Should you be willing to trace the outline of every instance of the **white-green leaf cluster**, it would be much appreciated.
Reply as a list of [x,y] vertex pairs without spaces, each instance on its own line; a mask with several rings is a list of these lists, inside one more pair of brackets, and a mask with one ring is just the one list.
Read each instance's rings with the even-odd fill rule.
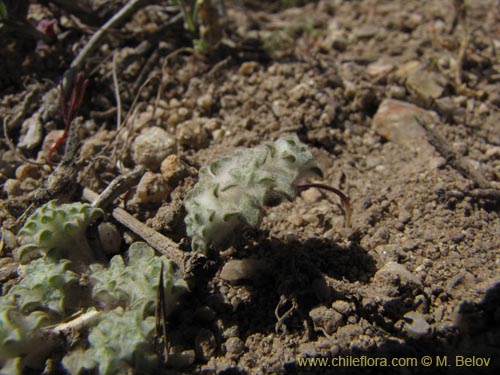
[[158,285],[162,264],[164,270],[163,278],[166,304],[169,308],[173,308],[179,296],[188,290],[187,283],[177,274],[174,263],[163,256],[155,256],[153,249],[143,242],[136,242],[129,247],[128,254],[128,264],[126,264],[122,256],[117,255],[112,258],[108,269],[99,264],[91,265],[91,279],[94,284],[93,293],[94,298],[107,306],[124,306],[149,313],[153,313],[158,291]]
[[18,366],[14,364],[20,362],[16,359],[27,354],[36,349],[36,347],[42,344],[42,335],[38,328],[48,320],[48,315],[38,310],[27,315],[22,314],[14,300],[12,295],[0,297],[0,369],[2,374],[11,373],[17,373]]
[[[72,310],[95,304],[104,310],[98,325],[90,329],[88,350],[78,350],[66,357],[64,362],[70,372],[76,374],[88,369],[96,369],[101,374],[112,374],[128,372],[134,369],[147,373],[157,364],[158,359],[153,349],[154,307],[158,291],[158,284],[162,267],[166,305],[169,311],[173,309],[179,296],[188,289],[186,282],[178,275],[175,265],[165,257],[155,256],[154,250],[144,243],[134,243],[129,247],[127,263],[121,256],[115,256],[108,267],[90,264],[91,256],[74,256],[73,252],[81,250],[91,252],[86,236],[86,229],[94,219],[103,215],[102,210],[80,203],[58,205],[50,201],[30,216],[18,234],[22,245],[18,252],[18,258],[28,263],[21,267],[23,276],[20,282],[9,290],[8,294],[0,298],[0,374],[20,375],[24,367],[31,365],[32,354],[37,353],[36,361],[45,357],[52,348],[48,343],[51,336],[45,328],[49,325],[57,323]],[[89,282],[80,284],[82,271],[87,275]],[[43,255],[40,259],[32,260],[32,255]]]
[[63,365],[73,375],[79,374],[84,370],[98,369],[99,374],[103,375],[126,374],[133,370],[137,373],[153,373],[158,365],[158,358],[153,349],[154,342],[153,335],[155,324],[155,318],[151,316],[145,318],[139,310],[127,310],[120,307],[106,313],[98,325],[92,328],[88,337],[89,349],[76,351],[63,358]]
[[295,134],[280,138],[274,142],[251,148],[237,150],[233,156],[220,159],[200,169],[198,182],[189,193],[185,202],[187,213],[185,220],[188,235],[192,238],[192,248],[197,251],[205,251],[210,244],[219,244],[231,239],[238,230],[247,227],[256,227],[260,224],[263,214],[263,207],[279,204],[283,199],[293,200],[297,194],[296,183],[309,175],[321,175],[321,171],[306,145],[301,142]]
[[67,302],[73,295],[74,290],[78,287],[78,275],[67,269],[70,262],[64,260],[53,262],[45,258],[41,258],[33,261],[24,267],[24,277],[17,285],[13,286],[5,296],[0,297],[0,366],[2,374],[20,374],[22,369],[21,360],[25,355],[33,354],[48,349],[47,338],[40,328],[57,321],[64,316],[67,309]]
[[24,276],[20,282],[9,290],[8,294],[0,298],[0,364],[2,373],[15,374],[22,370],[21,359],[26,355],[48,349],[47,341],[40,328],[45,325],[57,322],[72,306],[69,302],[75,295],[74,291],[78,288],[79,275],[68,269],[72,262],[61,258],[67,257],[70,251],[78,252],[82,250],[87,252],[89,248],[85,235],[87,227],[96,217],[102,216],[103,212],[86,204],[76,203],[57,206],[53,200],[39,208],[27,220],[17,235],[22,246],[18,249],[18,259],[28,263],[32,255],[45,255],[41,258],[33,261],[22,267]]
[[79,276],[74,272],[67,269],[70,263],[68,260],[62,260],[58,262],[53,262],[45,258],[41,258],[31,262],[24,267],[24,277],[21,282],[13,287],[9,291],[9,295],[15,296],[17,305],[24,313],[36,310],[51,311],[63,316],[66,309],[66,302],[70,294],[72,294],[72,287],[77,287]]
[[103,216],[103,210],[91,207],[89,204],[78,203],[73,203],[57,205],[55,201],[51,201],[46,204],[38,208],[27,220],[24,225],[18,233],[18,240],[22,245],[18,251],[18,257],[21,262],[26,262],[34,255],[42,254],[47,257],[56,261],[62,258],[67,258],[71,255],[90,261],[93,260],[93,255],[87,253],[91,252],[85,235],[88,225],[96,219]]
[[143,242],[138,242],[131,245],[128,251],[128,263],[119,255],[113,257],[108,268],[98,265],[92,265],[90,279],[93,286],[93,299],[108,308],[117,307],[104,314],[99,324],[91,330],[88,338],[89,348],[85,350],[77,350],[64,357],[63,365],[73,375],[80,374],[83,370],[98,369],[99,375],[121,374],[133,369],[141,373],[153,373],[158,363],[158,358],[154,351],[152,335],[155,323],[154,310],[157,297],[160,274],[163,264],[164,296],[168,312],[172,310],[181,294],[189,290],[186,282],[180,278],[174,264],[164,256],[155,256],[153,249]]

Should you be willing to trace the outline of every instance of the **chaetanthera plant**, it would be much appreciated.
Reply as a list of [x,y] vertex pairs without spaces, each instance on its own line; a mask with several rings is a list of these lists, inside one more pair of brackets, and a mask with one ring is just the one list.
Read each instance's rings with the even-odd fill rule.
[[349,208],[347,196],[336,189],[319,184],[298,185],[299,181],[309,176],[322,176],[322,172],[316,163],[312,154],[296,135],[290,135],[278,139],[273,143],[268,143],[252,148],[237,150],[233,156],[220,159],[200,169],[198,182],[188,194],[185,204],[187,215],[185,219],[187,234],[191,237],[193,250],[205,252],[210,244],[218,245],[231,238],[238,229],[246,227],[257,227],[262,219],[264,206],[278,205],[284,198],[290,200],[295,199],[299,191],[311,187],[325,188],[341,196],[346,210],[346,223],[349,224]]
[[[43,368],[46,358],[61,342],[59,334],[51,329],[77,310],[99,310],[98,317],[85,326],[88,330],[88,343],[80,345],[63,359],[63,365],[71,375],[93,372],[103,375],[110,375],[135,372],[145,374],[156,373],[162,356],[157,355],[153,333],[155,328],[156,300],[162,301],[163,319],[174,309],[180,295],[188,290],[187,284],[182,278],[175,264],[164,256],[157,256],[152,248],[141,242],[131,243],[126,256],[117,255],[112,258],[108,266],[94,262],[93,252],[86,238],[86,229],[93,220],[103,215],[102,210],[93,208],[89,204],[75,203],[58,205],[54,202],[49,202],[30,216],[18,234],[22,246],[17,250],[17,256],[24,264],[20,266],[20,281],[0,298],[0,375],[21,375],[26,369],[37,370]],[[40,258],[33,260],[33,255]]]
[[83,203],[71,203],[58,205],[55,201],[51,201],[39,208],[29,217],[24,225],[18,233],[19,242],[23,245],[18,249],[18,257],[22,264],[35,255],[42,254],[46,257],[54,260],[58,260],[62,258],[81,261],[88,263],[95,260],[95,255],[86,238],[86,232],[88,225],[104,214],[102,210]]
[[92,295],[95,300],[106,306],[116,306],[120,305],[141,311],[146,315],[153,314],[158,292],[158,281],[163,266],[165,284],[164,289],[166,304],[170,311],[175,304],[179,296],[188,290],[187,283],[178,275],[175,264],[164,256],[156,256],[153,249],[143,242],[136,242],[131,245],[128,251],[128,260],[126,264],[122,256],[117,255],[112,258],[108,267],[104,267],[100,264],[91,265],[91,272],[90,280],[94,284]]
[[159,291],[159,279],[162,272],[164,281],[163,296],[166,306],[166,315],[172,310],[180,296],[188,290],[187,284],[179,275],[174,264],[164,256],[156,256],[153,249],[143,242],[136,242],[128,249],[128,263],[118,254],[111,259],[109,267],[104,267],[99,264],[92,265],[89,279],[93,286],[92,296],[95,301],[108,309],[118,306],[102,315],[99,324],[91,329],[88,338],[89,346],[86,350],[78,349],[63,358],[63,365],[71,375],[77,375],[96,368],[100,375],[109,375],[131,373],[151,374],[156,373],[159,358],[155,351],[153,333],[155,326],[155,306]]

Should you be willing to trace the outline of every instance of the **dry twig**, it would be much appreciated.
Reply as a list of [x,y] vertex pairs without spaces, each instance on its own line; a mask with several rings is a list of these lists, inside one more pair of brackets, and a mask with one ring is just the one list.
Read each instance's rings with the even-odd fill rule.
[[[185,275],[192,273],[193,268],[197,266],[196,261],[204,257],[199,254],[190,254],[194,259],[189,259],[175,242],[159,233],[153,229],[147,226],[135,218],[122,208],[114,208],[112,211],[112,215],[115,219],[147,242],[152,247],[170,259],[177,264]],[[99,195],[88,188],[84,188],[83,193],[83,197],[87,200],[91,202],[95,201]]]
[[93,201],[92,206],[98,208],[105,208],[111,204],[117,197],[129,190],[131,186],[135,184],[140,179],[146,169],[142,166],[138,166],[133,170],[125,175],[121,175],[115,178],[97,198]]
[[97,319],[99,318],[103,311],[98,311],[93,308],[88,311],[84,313],[80,312],[74,315],[75,317],[69,321],[58,324],[53,327],[48,329],[51,333],[56,335],[63,334],[67,334],[73,331],[78,331],[88,326]]
[[488,180],[467,161],[463,158],[450,146],[446,140],[435,131],[424,121],[416,118],[416,121],[423,127],[426,132],[427,138],[430,144],[445,158],[448,163],[465,177],[471,179],[480,189],[491,189],[491,185]]
[[122,109],[120,92],[118,79],[116,69],[116,64],[117,66],[116,59],[116,53],[113,54],[112,71],[113,84],[114,88],[115,96],[117,108],[116,109],[116,127],[117,131],[120,128],[121,124],[121,113]]

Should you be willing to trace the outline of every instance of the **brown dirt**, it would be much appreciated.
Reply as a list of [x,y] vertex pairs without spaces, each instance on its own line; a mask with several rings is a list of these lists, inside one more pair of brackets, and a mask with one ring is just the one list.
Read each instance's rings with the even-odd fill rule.
[[[184,172],[169,180],[169,195],[164,203],[134,201],[125,206],[132,214],[188,248],[183,221],[182,199],[195,181],[197,168],[242,146],[251,147],[293,131],[309,145],[324,170],[324,182],[343,189],[350,197],[354,209],[352,229],[343,228],[343,212],[335,197],[316,191],[303,192],[296,200],[268,210],[261,229],[247,232],[239,242],[215,259],[171,318],[170,338],[178,350],[196,350],[197,360],[187,368],[170,370],[196,374],[407,373],[495,373],[500,367],[500,229],[498,196],[478,196],[476,182],[456,169],[421,135],[404,128],[400,134],[384,133],[374,126],[374,117],[384,124],[391,121],[378,109],[387,97],[414,104],[431,114],[433,128],[459,156],[487,179],[493,190],[500,186],[500,60],[500,23],[498,3],[492,0],[466,2],[467,17],[452,28],[456,12],[452,1],[320,1],[287,8],[275,1],[226,1],[225,38],[210,58],[185,53],[169,54],[191,43],[179,22],[159,32],[169,13],[157,11],[165,2],[139,10],[121,31],[114,31],[86,65],[90,86],[80,114],[85,122],[80,135],[84,144],[79,184],[100,192],[119,172],[115,163],[119,158],[128,169],[134,166],[129,144],[144,127],[159,126],[175,137]],[[13,121],[30,94],[34,94],[21,118],[8,130],[16,145],[22,136],[22,122],[40,113],[45,137],[62,126],[57,96],[46,94],[56,83],[78,50],[88,41],[90,29],[85,29],[55,7],[32,6],[30,20],[54,16],[59,24],[59,41],[46,46],[25,42],[18,51],[3,47],[2,70],[0,115]],[[14,157],[4,139],[1,144],[2,228],[14,232],[36,189],[47,180],[51,168],[36,166],[23,177],[14,173],[25,163]],[[299,367],[298,358],[351,356],[376,358],[448,356],[450,367]],[[268,265],[251,280],[228,282],[219,277],[222,265],[230,259],[261,258]],[[134,114],[125,124],[128,130],[116,136],[112,66],[112,53],[116,53],[124,116],[138,95]],[[457,368],[455,355],[492,358],[489,367]],[[5,286],[14,275],[7,245],[1,265]],[[457,82],[457,63],[466,28],[470,38],[462,60],[461,82]],[[42,139],[24,152],[26,157],[43,160]],[[149,76],[151,82],[138,94],[139,88]]]

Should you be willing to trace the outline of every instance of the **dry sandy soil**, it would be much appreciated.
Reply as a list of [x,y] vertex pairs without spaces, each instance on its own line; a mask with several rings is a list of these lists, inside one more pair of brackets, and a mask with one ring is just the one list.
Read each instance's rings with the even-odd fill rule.
[[[169,339],[176,350],[185,354],[164,373],[223,374],[391,373],[398,374],[498,373],[500,366],[500,231],[498,210],[500,194],[500,5],[495,1],[326,1],[310,2],[226,1],[226,15],[219,20],[222,40],[205,54],[192,52],[192,41],[180,18],[170,22],[179,11],[162,0],[143,5],[119,27],[113,29],[81,66],[89,84],[79,115],[83,119],[78,136],[82,144],[73,166],[78,172],[71,186],[50,197],[80,201],[82,186],[100,192],[116,177],[140,163],[146,164],[146,176],[115,204],[189,250],[182,202],[197,178],[197,170],[208,162],[232,153],[237,147],[251,147],[294,132],[310,147],[325,174],[322,182],[340,188],[349,195],[353,209],[352,228],[343,228],[344,214],[337,197],[311,188],[294,200],[269,209],[260,228],[247,231],[233,246],[212,252],[193,288],[169,319]],[[15,246],[12,237],[22,223],[19,219],[53,171],[46,165],[30,164],[26,159],[44,162],[51,144],[64,126],[59,106],[58,82],[78,52],[102,23],[125,1],[92,1],[99,10],[94,20],[73,15],[55,6],[32,5],[27,18],[34,24],[43,19],[56,19],[56,39],[45,43],[19,37],[1,47],[0,112],[17,155],[3,136],[0,146],[1,220],[5,242],[0,265],[4,293],[16,280],[16,265],[10,254]],[[350,356],[373,358],[416,358],[418,365],[380,366],[301,367],[300,358],[346,358]],[[165,155],[148,158],[134,140],[155,126],[164,130],[161,141],[175,143],[175,157],[159,167]],[[220,271],[234,259],[254,259],[253,268],[235,281]],[[120,90],[122,123],[117,127],[113,65]],[[123,237],[122,252],[134,235],[116,222]],[[207,35],[217,34],[215,21],[201,21]],[[476,360],[475,367],[461,367],[456,355]],[[52,356],[52,373],[59,373],[60,351]],[[435,359],[447,356],[448,366],[436,366]],[[421,364],[425,355],[435,360],[429,368]],[[489,366],[479,366],[478,358],[490,358]]]

